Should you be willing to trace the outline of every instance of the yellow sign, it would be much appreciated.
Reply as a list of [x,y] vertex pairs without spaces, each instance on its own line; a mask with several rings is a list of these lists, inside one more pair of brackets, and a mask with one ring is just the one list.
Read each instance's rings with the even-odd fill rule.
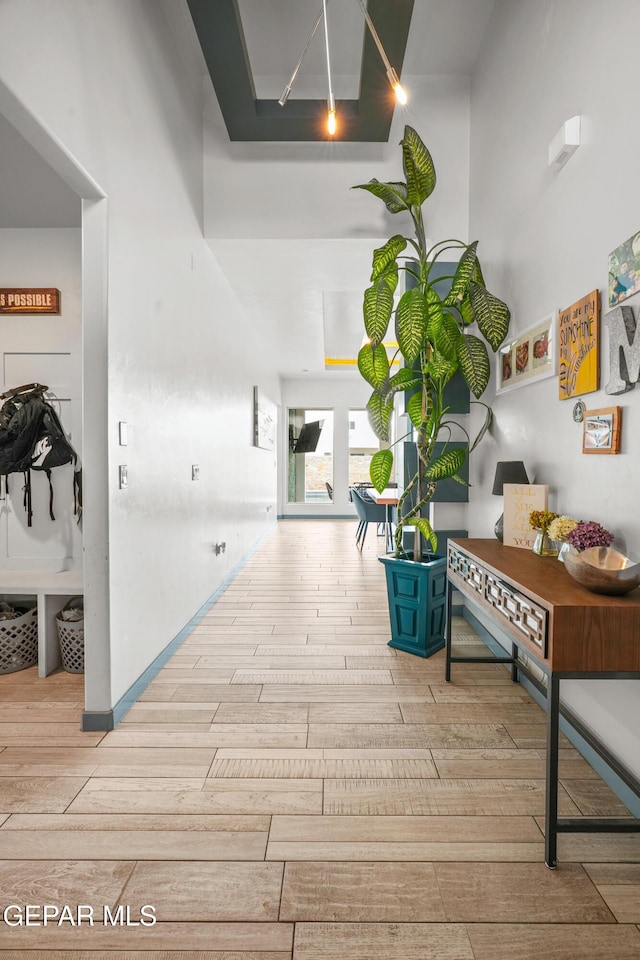
[[599,385],[599,292],[597,289],[559,313],[558,326],[559,350],[559,400],[567,399],[597,390]]
[[532,549],[536,536],[536,531],[529,526],[529,514],[534,510],[547,510],[548,485],[532,484],[504,484],[503,486],[504,513],[503,530],[504,528],[503,541],[504,545]]

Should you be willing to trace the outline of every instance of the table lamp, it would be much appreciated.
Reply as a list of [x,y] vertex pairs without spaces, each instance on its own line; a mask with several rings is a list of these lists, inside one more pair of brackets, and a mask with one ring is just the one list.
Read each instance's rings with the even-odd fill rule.
[[[493,495],[503,496],[503,487],[505,483],[522,483],[526,484],[529,482],[523,461],[501,461],[496,463],[496,469],[492,491]],[[497,539],[501,542],[503,541],[503,533],[504,513],[502,513],[495,525],[494,531]]]

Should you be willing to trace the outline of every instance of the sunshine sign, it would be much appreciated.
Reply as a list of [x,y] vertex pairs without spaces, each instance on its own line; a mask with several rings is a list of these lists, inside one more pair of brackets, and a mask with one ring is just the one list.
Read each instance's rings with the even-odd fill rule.
[[558,324],[559,364],[559,396],[561,400],[596,391],[599,386],[599,293],[597,289],[564,310],[560,311]]

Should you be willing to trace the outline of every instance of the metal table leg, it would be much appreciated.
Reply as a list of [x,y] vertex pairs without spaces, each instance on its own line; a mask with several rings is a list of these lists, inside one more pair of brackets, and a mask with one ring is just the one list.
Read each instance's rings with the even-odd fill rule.
[[557,863],[558,807],[558,751],[559,729],[559,696],[560,680],[553,672],[548,675],[547,688],[547,743],[546,776],[545,823],[545,862],[548,867],[555,868]]

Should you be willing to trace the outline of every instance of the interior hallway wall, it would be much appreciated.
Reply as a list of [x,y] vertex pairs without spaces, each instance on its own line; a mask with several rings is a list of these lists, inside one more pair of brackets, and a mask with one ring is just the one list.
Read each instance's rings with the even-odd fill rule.
[[[279,399],[279,382],[263,364],[259,332],[251,328],[202,236],[202,62],[186,6],[147,0],[7,0],[0,6],[0,32],[3,49],[0,76],[100,185],[109,198],[109,479],[111,618],[111,690],[86,706],[93,710],[109,709],[184,625],[273,522],[276,498],[275,454],[253,448],[252,386],[260,384],[275,402]],[[129,488],[118,490],[118,464],[128,464]],[[128,446],[118,447],[118,421],[128,423]],[[226,553],[216,557],[212,548],[215,541],[226,541]],[[192,464],[200,465],[200,481],[192,482]]]
[[[519,332],[599,287],[603,317],[607,311],[608,253],[640,229],[640,209],[635,198],[640,131],[630,112],[630,95],[636,85],[636,66],[622,44],[640,30],[640,6],[636,0],[620,0],[614,11],[602,0],[497,0],[472,84],[470,234],[480,239],[479,252],[493,290],[511,305],[513,331]],[[573,400],[558,401],[557,379],[548,379],[498,396],[493,404],[496,420],[490,440],[486,438],[473,458],[469,527],[472,536],[491,536],[503,503],[490,494],[496,460],[523,459],[535,481],[550,484],[550,508],[573,516],[600,521],[616,535],[615,545],[640,557],[640,516],[636,507],[637,479],[640,466],[640,388],[619,396],[608,396],[603,389],[608,379],[608,329],[601,324],[601,390],[582,397],[588,409],[618,405],[623,408],[622,450],[619,456],[583,456],[581,426],[572,421]],[[582,682],[565,683],[566,700],[624,763],[640,777],[640,693],[637,681]],[[582,115],[582,146],[557,173],[548,167],[548,147],[566,118]],[[624,301],[638,316],[640,296]]]

